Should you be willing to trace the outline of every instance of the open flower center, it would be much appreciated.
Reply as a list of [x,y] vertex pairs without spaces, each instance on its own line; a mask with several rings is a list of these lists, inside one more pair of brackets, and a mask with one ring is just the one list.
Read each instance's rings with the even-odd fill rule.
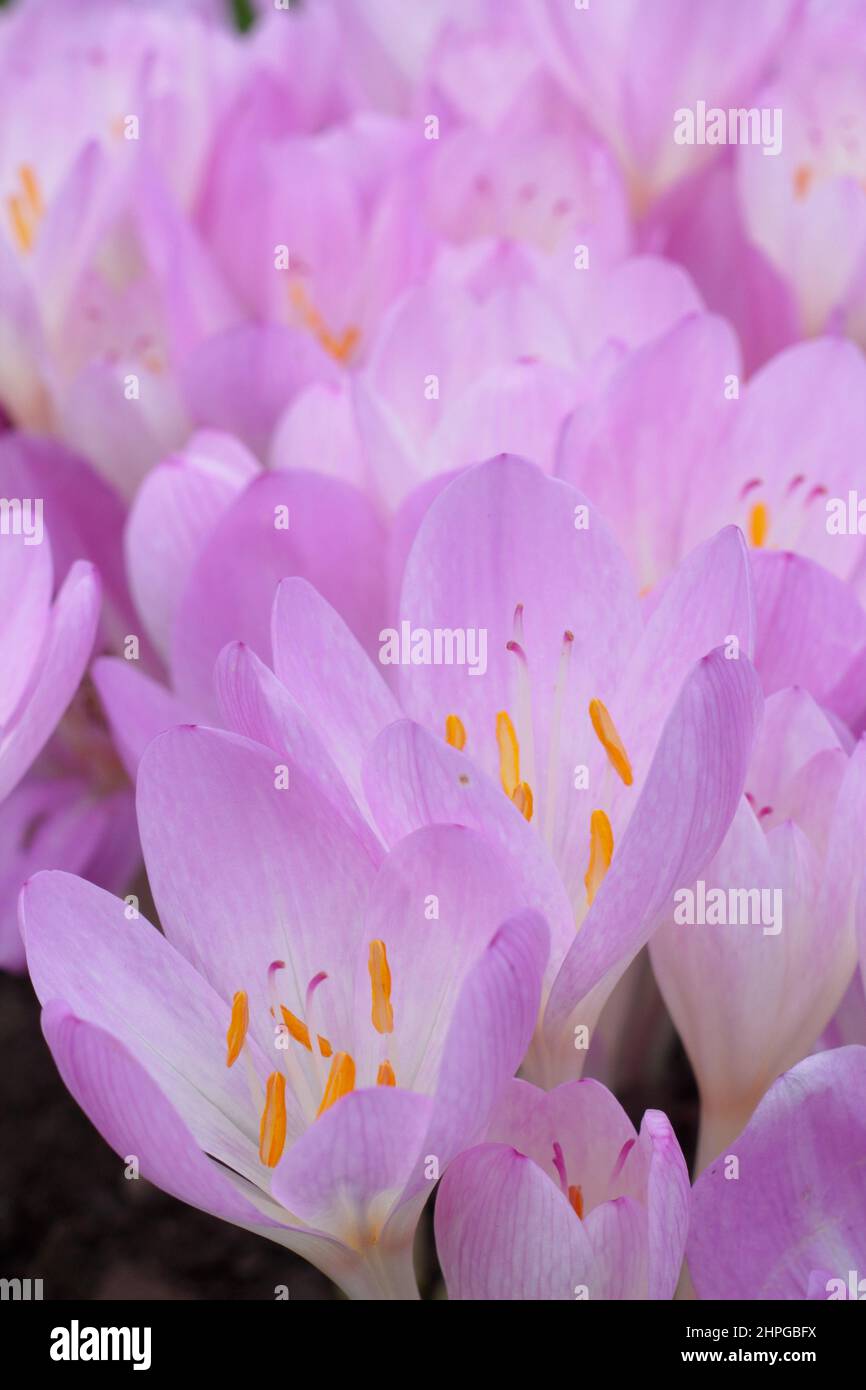
[[338,335],[329,328],[321,314],[312,301],[305,285],[298,278],[289,282],[289,303],[293,319],[312,334],[324,350],[338,362],[345,363],[351,358],[360,338],[360,329],[351,325]]
[[741,489],[740,500],[744,507],[744,528],[750,544],[755,548],[763,548],[771,541],[775,548],[797,549],[803,533],[811,518],[815,504],[829,492],[823,483],[810,483],[804,474],[797,474],[791,478],[782,494],[773,500],[772,508],[763,493],[765,485],[761,478],[750,479]]
[[[306,989],[303,1016],[293,1013],[279,999],[278,976],[285,968],[285,962],[276,960],[268,968],[268,991],[275,1048],[281,1060],[281,1066],[268,1074],[264,1095],[247,1041],[249,1026],[249,1003],[246,991],[237,991],[233,996],[226,1038],[226,1066],[231,1067],[243,1057],[254,1107],[259,1115],[259,1158],[266,1168],[276,1167],[284,1151],[287,1129],[286,1086],[287,1082],[309,1125],[356,1088],[356,1063],[350,1052],[339,1050],[315,1027],[316,993],[328,977],[323,971],[314,976]],[[371,987],[371,1020],[374,1030],[385,1037],[394,1031],[394,1014],[391,998],[391,974],[384,940],[370,942],[368,964]],[[375,1084],[396,1087],[396,1073],[389,1058],[380,1057]]]
[[[514,616],[514,634],[505,647],[515,660],[515,715],[504,709],[496,714],[495,732],[500,782],[505,794],[527,821],[538,820],[539,803],[537,793],[532,685],[523,624],[523,604],[517,604]],[[568,630],[564,631],[554,686],[547,744],[547,758],[541,831],[549,847],[553,850],[558,786],[561,772],[561,732],[574,634]],[[588,858],[585,879],[587,905],[591,905],[612,861],[614,841],[610,820],[604,809],[596,808],[590,813]],[[632,766],[622,738],[605,703],[594,697],[587,707],[591,726],[607,757],[608,765],[627,788],[634,780]],[[451,746],[461,751],[467,746],[467,732],[459,715],[451,712],[445,719],[445,740]]]

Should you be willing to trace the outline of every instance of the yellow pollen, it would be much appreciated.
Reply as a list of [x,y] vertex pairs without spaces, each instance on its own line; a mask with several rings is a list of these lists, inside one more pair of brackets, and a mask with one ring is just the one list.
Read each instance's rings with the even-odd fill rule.
[[25,196],[28,205],[35,218],[41,217],[44,207],[39,184],[36,174],[30,165],[22,165],[19,171],[20,180]]
[[245,991],[238,991],[233,995],[230,1021],[227,1033],[227,1052],[226,1063],[227,1067],[231,1067],[239,1056],[243,1046],[248,1028],[249,1020],[248,998]]
[[370,943],[368,966],[371,980],[372,994],[372,1024],[379,1033],[392,1033],[394,1025],[393,1009],[391,1005],[391,974],[387,959],[385,943],[377,939]]
[[812,167],[806,164],[800,164],[794,172],[793,183],[795,197],[802,200],[806,197],[812,185],[814,174]]
[[626,786],[630,786],[633,781],[632,769],[625,748],[614,723],[605,705],[598,699],[592,699],[589,706],[589,712],[593,728],[606,753],[611,764]]
[[338,337],[331,333],[319,312],[311,302],[303,285],[294,280],[289,287],[289,297],[291,306],[299,316],[302,323],[316,338],[325,351],[338,361],[344,362],[348,360],[360,337],[360,331],[355,327],[351,326]]
[[340,1099],[354,1089],[355,1079],[355,1064],[351,1055],[339,1051],[333,1057],[329,1074],[317,1114],[317,1118],[332,1106]]
[[604,811],[597,809],[592,812],[590,827],[590,852],[588,868],[584,879],[587,895],[587,903],[591,905],[610,865],[614,848],[613,835],[609,820]]
[[533,796],[532,791],[528,783],[522,782],[516,787],[511,799],[514,804],[528,822],[531,821],[533,812]]
[[506,794],[511,800],[520,784],[519,746],[513,724],[507,711],[500,711],[496,718],[496,736],[499,753],[499,762],[501,783]]
[[29,252],[33,244],[33,230],[25,214],[23,201],[20,196],[13,196],[6,200],[13,232],[19,250],[25,253]]
[[571,1185],[568,1188],[568,1199],[573,1209],[576,1213],[579,1219],[583,1220],[584,1210],[581,1186]]
[[396,1086],[396,1078],[395,1073],[390,1061],[386,1060],[380,1064],[377,1075],[377,1086]]
[[450,714],[446,717],[445,732],[446,743],[459,750],[464,749],[466,742],[466,732],[463,723],[457,715]]
[[268,1167],[274,1167],[279,1161],[285,1144],[286,1130],[285,1077],[281,1072],[274,1072],[269,1075],[266,1086],[266,1097],[260,1127],[259,1155],[262,1163]]
[[769,527],[769,512],[765,503],[759,502],[753,506],[750,513],[748,526],[750,543],[756,548],[764,546]]
[[19,250],[26,255],[32,248],[35,237],[35,231],[44,209],[40,187],[35,173],[30,165],[22,165],[18,170],[20,191],[7,199],[7,206],[13,234]]
[[[280,1004],[280,1009],[285,1025],[293,1039],[297,1041],[309,1051],[312,1051],[309,1030],[307,1026],[284,1006]],[[320,1035],[316,1035],[321,1055],[326,1058],[331,1056],[333,1050],[328,1040]]]

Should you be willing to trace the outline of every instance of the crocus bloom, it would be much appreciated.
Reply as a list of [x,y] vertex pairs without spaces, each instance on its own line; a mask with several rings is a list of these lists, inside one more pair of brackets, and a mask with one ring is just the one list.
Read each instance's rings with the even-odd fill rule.
[[866,345],[866,106],[863,95],[866,72],[866,49],[860,8],[843,4],[812,8],[809,20],[797,35],[769,85],[756,94],[755,105],[783,112],[784,133],[778,157],[765,159],[756,145],[743,145],[737,152],[737,186],[748,238],[764,252],[792,290],[797,305],[800,334],[843,331]]
[[22,891],[21,916],[31,976],[44,1007],[44,1030],[65,1082],[116,1152],[138,1156],[141,1174],[184,1200],[287,1245],[318,1265],[353,1296],[417,1297],[410,1254],[416,1220],[435,1180],[461,1148],[478,1140],[505,1083],[516,1069],[531,1034],[548,946],[546,926],[526,901],[502,855],[475,832],[443,825],[411,836],[387,856],[362,838],[301,768],[275,760],[273,751],[227,733],[184,726],[153,741],[138,772],[138,816],[148,874],[165,937],[104,890],[63,873],[40,873]]
[[724,7],[673,0],[650,8],[635,0],[619,0],[615,3],[576,5],[570,0],[524,0],[526,20],[552,70],[589,121],[605,135],[620,158],[629,181],[636,210],[643,211],[651,199],[716,153],[717,147],[703,142],[681,143],[674,140],[675,111],[704,102],[707,107],[749,107],[754,90],[799,9],[796,0],[771,0],[757,9],[746,0],[735,0]]
[[[17,6],[0,20],[0,65],[4,98],[15,105],[15,120],[5,120],[0,160],[3,212],[0,222],[0,273],[5,311],[0,316],[0,400],[17,426],[57,434],[84,453],[129,496],[146,468],[185,436],[189,425],[177,374],[181,362],[201,338],[232,322],[232,302],[177,201],[193,202],[214,111],[221,102],[215,53],[229,38],[190,15],[169,17],[145,6],[133,17],[129,9],[86,0],[65,21],[44,4]],[[187,63],[203,86],[178,75]],[[168,191],[173,173],[179,186]]]
[[[532,1064],[548,1083],[580,1069],[574,1026],[592,1027],[612,986],[647,937],[689,862],[697,872],[720,844],[741,792],[761,697],[747,656],[752,632],[749,579],[742,539],[731,529],[688,559],[644,630],[632,577],[603,523],[578,494],[519,459],[500,457],[468,471],[446,487],[423,521],[409,556],[400,609],[404,621],[423,632],[484,630],[487,668],[473,677],[465,665],[405,665],[397,668],[398,700],[336,613],[302,579],[286,580],[277,589],[270,643],[276,679],[246,646],[227,646],[215,668],[222,719],[241,733],[309,762],[313,746],[328,755],[328,788],[345,781],[359,813],[388,845],[425,824],[457,822],[494,837],[519,865],[552,929],[552,954],[545,987],[546,1019]],[[107,701],[117,726],[154,732],[147,690],[127,691]],[[713,647],[739,632],[743,654],[731,661]]]
[[[705,904],[714,889],[717,895],[705,911],[705,921],[688,917],[688,897],[671,901],[664,926],[656,933],[650,947],[654,971],[697,1076],[702,1102],[699,1170],[741,1130],[771,1081],[811,1050],[842,998],[856,969],[855,913],[861,873],[866,862],[866,744],[847,753],[823,713],[803,690],[786,690],[767,699],[764,723],[746,781],[746,796],[716,857],[701,875]],[[682,884],[677,887],[697,893],[697,886]]]
[[707,1299],[862,1299],[866,1290],[866,1231],[863,1220],[866,1186],[866,1047],[849,1046],[811,1056],[775,1081],[744,1131],[699,1179],[693,1190],[687,1262],[698,1296]]
[[833,337],[791,347],[766,364],[747,384],[740,384],[740,351],[730,327],[720,318],[699,313],[685,317],[663,335],[628,356],[594,397],[579,403],[562,435],[555,471],[587,493],[605,513],[638,569],[642,586],[656,585],[688,549],[723,524],[737,523],[756,550],[793,551],[812,558],[842,578],[863,582],[864,535],[829,526],[828,502],[862,486],[866,425],[866,365],[857,347]]
[[437,1195],[435,1221],[437,1248],[450,1299],[540,1300],[671,1299],[676,1289],[688,1231],[689,1185],[685,1162],[667,1116],[658,1111],[646,1111],[638,1134],[614,1096],[598,1082],[587,1080],[563,1084],[547,1094],[521,1081],[512,1082],[491,1122],[486,1143],[463,1153],[447,1171]]

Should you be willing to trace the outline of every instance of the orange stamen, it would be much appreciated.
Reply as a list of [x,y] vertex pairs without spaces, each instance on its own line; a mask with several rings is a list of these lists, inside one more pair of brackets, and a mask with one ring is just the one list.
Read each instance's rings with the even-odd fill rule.
[[501,783],[506,795],[511,799],[520,784],[519,745],[511,718],[506,711],[500,711],[496,717],[496,737],[499,753]]
[[[309,1030],[307,1026],[284,1006],[280,1004],[280,1010],[286,1027],[292,1037],[309,1051],[312,1051]],[[320,1053],[324,1057],[330,1057],[333,1050],[328,1040],[320,1035],[317,1035]]]
[[606,753],[611,764],[627,787],[633,783],[633,772],[625,748],[614,723],[606,707],[600,699],[592,699],[589,706],[589,712],[593,728]]
[[769,528],[769,512],[765,503],[759,502],[752,507],[749,517],[749,538],[753,547],[758,548],[763,547]]
[[390,1061],[386,1060],[380,1064],[377,1075],[377,1086],[396,1086],[396,1078],[395,1073]]
[[587,903],[591,905],[610,865],[614,848],[613,835],[609,819],[603,810],[594,810],[591,815],[590,834],[590,854],[588,868],[584,879],[587,895]]
[[372,1024],[379,1033],[392,1033],[394,1025],[393,1010],[391,1004],[391,974],[387,959],[385,943],[380,940],[375,940],[370,943],[368,966],[371,980],[372,996]]
[[245,991],[238,991],[233,995],[230,1021],[226,1036],[227,1046],[226,1066],[231,1067],[240,1055],[245,1039],[249,1023],[248,997]]
[[279,1161],[285,1144],[286,1130],[285,1077],[281,1072],[274,1072],[269,1075],[266,1086],[266,1099],[261,1121],[259,1151],[261,1162],[268,1167],[274,1167]]
[[354,1089],[355,1079],[355,1064],[353,1058],[347,1053],[339,1052],[334,1055],[322,1099],[317,1114],[317,1118],[330,1108],[340,1099]]
[[466,742],[466,733],[465,728],[458,716],[450,713],[446,718],[446,729],[445,736],[447,744],[461,751],[465,746]]

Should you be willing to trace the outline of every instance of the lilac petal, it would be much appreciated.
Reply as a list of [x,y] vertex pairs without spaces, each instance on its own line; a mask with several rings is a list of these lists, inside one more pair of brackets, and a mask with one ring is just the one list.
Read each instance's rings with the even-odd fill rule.
[[384,727],[400,717],[401,711],[377,667],[371,662],[341,617],[315,589],[303,579],[285,579],[275,594],[272,618],[272,642],[275,673],[298,706],[315,725],[322,740],[357,800],[363,805],[361,763],[369,747]]
[[268,968],[276,960],[287,962],[280,978],[281,1002],[298,1017],[304,1016],[306,985],[322,970],[330,977],[317,996],[322,1035],[338,1038],[353,1036],[352,996],[358,941],[356,913],[351,909],[366,899],[376,868],[365,848],[317,786],[278,754],[235,735],[204,728],[186,727],[163,733],[149,745],[139,768],[137,803],[141,840],[153,895],[166,936],[227,1002],[241,988],[249,995],[250,1034],[258,1038],[266,1055],[273,1055],[274,1026],[269,1013]]
[[338,379],[337,368],[307,333],[272,324],[241,323],[205,339],[185,361],[182,377],[183,394],[191,416],[198,426],[232,434],[261,458],[266,456],[272,433],[288,401],[314,379]]
[[431,1099],[404,1089],[386,1086],[349,1093],[316,1120],[282,1158],[273,1175],[271,1190],[275,1198],[298,1218],[344,1240],[378,1236],[395,1199],[417,1167],[433,1103]]
[[191,707],[174,696],[162,685],[137,669],[132,662],[117,657],[100,657],[93,664],[91,673],[110,727],[116,749],[131,780],[135,782],[139,762],[149,742],[160,733],[179,724],[188,723],[193,713]]
[[259,472],[257,461],[233,437],[203,430],[193,436],[183,451],[152,470],[141,485],[130,513],[125,540],[132,594],[148,631],[164,658],[168,658],[173,618],[196,557],[211,530],[241,490]]
[[[212,669],[218,653],[230,640],[244,640],[256,651],[269,652],[271,611],[276,587],[284,577],[297,575],[307,579],[340,611],[356,637],[369,650],[375,649],[384,599],[384,576],[381,563],[383,540],[381,525],[366,497],[342,481],[299,470],[268,473],[253,481],[218,521],[196,561],[177,610],[172,641],[172,668],[178,693],[209,708]],[[288,529],[281,526],[287,515]]]
[[21,782],[0,806],[0,959],[0,968],[19,971],[25,967],[25,953],[17,918],[18,895],[25,880],[40,870],[50,868],[81,874],[87,866],[108,826],[108,806],[92,798],[86,785],[69,778],[36,779],[32,774]]
[[382,854],[379,841],[361,814],[341,774],[329,754],[314,723],[307,717],[271,670],[244,643],[232,643],[219,655],[214,674],[214,687],[225,726],[237,733],[263,744],[288,757],[289,761],[317,784],[343,817],[353,832],[366,846],[374,862]]
[[617,726],[625,743],[638,785],[648,769],[664,722],[694,664],[715,647],[729,647],[731,638],[736,639],[738,652],[751,659],[755,637],[755,607],[747,552],[742,534],[734,527],[726,527],[687,555],[660,590],[617,694]]
[[49,619],[53,584],[52,549],[45,537],[18,535],[11,531],[0,536],[0,650],[4,654],[0,672],[0,727],[8,722],[33,676]]
[[594,1257],[589,1293],[590,1298],[616,1301],[646,1299],[649,1281],[648,1264],[649,1243],[647,1233],[648,1218],[646,1209],[629,1197],[618,1197],[599,1206],[587,1214],[584,1224]]
[[531,1160],[507,1145],[485,1144],[459,1155],[444,1176],[437,1197],[435,1216],[436,1245],[450,1300],[574,1300],[578,1286],[591,1288],[594,1262],[592,1247],[586,1231],[557,1186]]
[[76,1016],[66,1003],[56,998],[47,1003],[42,1014],[43,1031],[64,1083],[101,1135],[125,1163],[135,1157],[141,1176],[179,1199],[221,1218],[246,1227],[267,1227],[274,1223],[239,1192],[218,1166],[207,1157],[166,1093],[130,1051],[111,1033]]
[[839,685],[857,652],[866,644],[866,615],[851,587],[808,558],[788,552],[768,552],[760,550],[753,552],[752,564],[757,612],[757,642],[754,658],[766,696],[788,686],[801,686],[822,702]]
[[849,1272],[866,1268],[866,1247],[862,1217],[866,1196],[866,1167],[862,1161],[866,1139],[866,1048],[851,1046],[811,1056],[773,1083],[744,1132],[726,1151],[739,1160],[737,1180],[725,1176],[731,1165],[723,1155],[699,1178],[693,1190],[688,1265],[699,1296],[705,1299],[803,1299],[808,1295],[811,1272],[824,1269],[847,1284]]
[[[525,911],[504,922],[466,978],[449,1025],[436,1083],[435,1105],[424,1145],[425,1154],[436,1157],[440,1174],[462,1149],[482,1138],[497,1101],[525,1055],[536,1020],[549,939],[546,924],[536,912]],[[400,1208],[392,1219],[395,1228],[408,1221],[426,1197],[430,1180],[423,1174],[413,1179],[402,1196]]]
[[641,587],[652,584],[671,569],[686,547],[682,518],[686,498],[703,491],[703,478],[694,468],[695,459],[712,457],[731,417],[732,403],[724,398],[725,376],[740,373],[739,347],[726,321],[703,313],[683,320],[664,335],[628,356],[600,396],[578,408],[562,432],[556,474],[587,493],[610,522],[635,567]]
[[[242,1067],[226,1068],[226,1037],[231,1001],[219,997],[204,980],[143,917],[128,918],[123,902],[81,879],[55,871],[39,873],[25,885],[20,898],[20,918],[31,979],[42,1004],[62,998],[76,1017],[111,1033],[145,1069],[192,1130],[200,1146],[233,1169],[256,1182],[262,1169],[258,1157],[258,1115],[253,1109]],[[267,1075],[267,1062],[253,1043],[254,1065],[260,1078]],[[289,1112],[293,1133],[300,1128],[294,1112]]]
[[0,736],[0,800],[14,787],[47,741],[75,692],[91,652],[99,616],[101,589],[95,570],[86,562],[76,562],[67,576],[53,606],[35,676],[26,697]]

